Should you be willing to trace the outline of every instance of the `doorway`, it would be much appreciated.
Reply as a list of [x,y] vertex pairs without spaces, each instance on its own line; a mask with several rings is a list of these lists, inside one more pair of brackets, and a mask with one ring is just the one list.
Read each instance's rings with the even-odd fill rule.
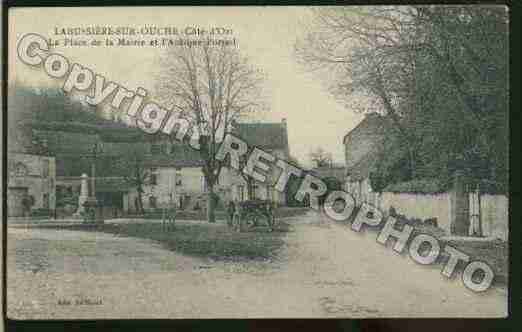
[[28,187],[9,187],[8,190],[8,216],[13,217],[24,217],[25,207],[23,203],[24,199],[28,197]]

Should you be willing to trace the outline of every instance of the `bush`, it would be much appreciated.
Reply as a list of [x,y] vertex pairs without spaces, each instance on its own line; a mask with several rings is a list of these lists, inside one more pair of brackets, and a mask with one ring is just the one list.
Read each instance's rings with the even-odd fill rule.
[[[278,207],[274,210],[274,214],[276,218],[285,218],[299,216],[306,214],[310,209],[305,207],[292,207],[282,206]],[[203,211],[191,211],[177,209],[176,218],[179,220],[206,220],[206,213]],[[162,219],[163,213],[161,207],[156,209],[147,209],[143,215],[139,215],[131,213],[126,213],[123,217],[129,218],[152,219]],[[226,211],[222,210],[216,210],[216,219],[226,219]]]
[[149,209],[145,209],[144,211],[145,215],[161,215],[163,212],[163,208],[151,208]]
[[300,216],[305,215],[309,210],[310,212],[310,208],[306,207],[279,207],[275,209],[274,214],[276,218],[284,218]]

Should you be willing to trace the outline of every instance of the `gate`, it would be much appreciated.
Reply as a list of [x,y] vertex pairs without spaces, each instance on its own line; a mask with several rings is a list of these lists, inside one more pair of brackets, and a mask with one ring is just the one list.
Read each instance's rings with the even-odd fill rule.
[[7,211],[9,217],[23,217],[25,213],[26,208],[23,203],[24,198],[28,197],[28,187],[8,187],[8,192],[7,199],[8,197]]
[[483,232],[481,213],[481,201],[480,188],[479,184],[476,184],[475,188],[468,186],[469,208],[469,225],[468,236],[475,236],[480,237],[484,235]]

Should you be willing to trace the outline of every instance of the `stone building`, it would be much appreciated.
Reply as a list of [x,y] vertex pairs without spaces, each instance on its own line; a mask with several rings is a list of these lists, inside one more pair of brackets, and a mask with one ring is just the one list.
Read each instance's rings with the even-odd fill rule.
[[[203,162],[199,156],[199,152],[192,149],[188,146],[183,144],[173,144],[165,142],[156,142],[149,145],[149,149],[144,160],[144,166],[150,174],[146,183],[143,188],[143,205],[145,209],[152,209],[166,206],[169,202],[172,199],[179,208],[191,210],[204,209],[206,200],[206,190],[204,176],[202,170]],[[135,211],[137,208],[137,202],[138,194],[136,188],[131,188],[123,195],[123,206],[125,211]]]
[[[277,158],[287,161],[290,159],[290,154],[288,140],[288,135],[286,119],[282,119],[281,123],[237,123],[233,130],[237,135],[248,143],[250,147],[257,147],[271,154]],[[280,193],[274,189],[273,184],[276,182],[280,172],[277,168],[273,168],[271,174],[269,174],[266,183],[261,183],[254,181],[247,183],[246,179],[235,170],[227,168],[223,170],[221,175],[220,184],[226,191],[227,198],[238,201],[242,201],[250,199],[255,199],[270,200],[280,205],[286,205],[286,192]],[[248,186],[252,186],[249,191]]]
[[8,155],[8,185],[7,196],[8,216],[14,217],[27,215],[30,211],[24,207],[24,199],[29,199],[31,202],[31,209],[36,209],[55,210],[55,157],[21,153],[14,153],[10,152]]
[[[47,125],[40,124],[36,127],[39,136],[46,140],[50,149],[56,157],[56,166],[60,196],[78,194],[80,189],[80,176],[84,173],[90,175],[93,161],[92,150],[95,144],[99,144],[100,150],[96,165],[96,196],[104,201],[105,206],[111,205],[114,209],[133,212],[137,210],[137,188],[126,183],[115,164],[130,153],[138,153],[143,160],[142,166],[150,175],[143,187],[142,200],[144,209],[152,209],[164,206],[172,199],[180,208],[192,210],[204,209],[206,205],[207,190],[202,167],[204,163],[198,151],[192,149],[186,144],[170,142],[166,137],[148,135],[135,128],[115,126],[109,128],[101,127],[83,126],[64,128],[60,130],[50,130]],[[257,146],[281,159],[289,160],[288,138],[286,120],[279,123],[237,123],[232,131],[248,142],[250,146]],[[248,185],[243,177],[235,171],[223,168],[215,192],[224,199],[234,199],[240,201],[248,199],[270,199],[281,204],[286,204],[285,194],[277,192],[269,185],[251,182],[252,188],[249,195]],[[280,173],[275,168],[271,177],[271,183]]]
[[56,183],[56,175],[55,158],[48,153],[45,142],[32,140],[30,128],[13,124],[8,129],[7,181],[7,215],[10,217],[16,217],[29,216],[34,209],[43,209],[42,213],[48,213],[55,209],[56,203],[55,189]]
[[345,165],[346,169],[345,174],[345,190],[353,194],[357,202],[365,201],[372,191],[370,180],[370,173],[377,162],[380,154],[385,153],[384,148],[384,143],[389,135],[389,130],[391,126],[389,119],[376,113],[370,113],[353,129],[344,136],[343,142],[345,153]]
[[[206,208],[207,190],[204,175],[202,170],[203,162],[198,152],[183,144],[172,144],[166,141],[150,143],[145,163],[152,175],[148,184],[144,186],[143,201],[144,208],[149,209],[164,206],[172,199],[181,208],[190,210]],[[257,146],[281,159],[288,160],[289,156],[288,138],[286,120],[279,123],[237,123],[232,130],[236,134],[248,142],[249,146]],[[224,200],[232,200],[243,201],[249,199],[269,199],[283,206],[286,202],[285,193],[279,193],[270,185],[254,182],[248,184],[243,176],[236,171],[228,168],[222,168],[218,183],[215,188],[216,193]],[[136,203],[137,193],[135,189],[124,193],[124,210],[136,210]],[[269,183],[274,183],[279,173],[275,168],[269,178]],[[249,195],[248,185],[252,187]]]

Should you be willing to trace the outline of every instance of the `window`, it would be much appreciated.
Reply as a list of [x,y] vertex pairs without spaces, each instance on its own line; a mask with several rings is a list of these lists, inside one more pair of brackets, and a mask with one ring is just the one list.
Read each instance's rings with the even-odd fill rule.
[[27,175],[28,175],[28,169],[26,165],[20,162],[18,163],[17,163],[15,167],[14,174],[17,177],[23,177]]
[[176,168],[175,181],[175,185],[178,186],[182,186],[182,177],[181,168]]
[[157,143],[153,143],[151,146],[151,153],[157,155],[155,154],[160,154],[161,152],[161,145]]
[[252,186],[252,196],[254,196],[249,199],[257,199],[258,197],[259,190],[259,186],[255,184],[253,185]]
[[50,161],[48,159],[44,159],[43,161],[42,159],[42,175],[44,178],[48,178],[50,174]]

